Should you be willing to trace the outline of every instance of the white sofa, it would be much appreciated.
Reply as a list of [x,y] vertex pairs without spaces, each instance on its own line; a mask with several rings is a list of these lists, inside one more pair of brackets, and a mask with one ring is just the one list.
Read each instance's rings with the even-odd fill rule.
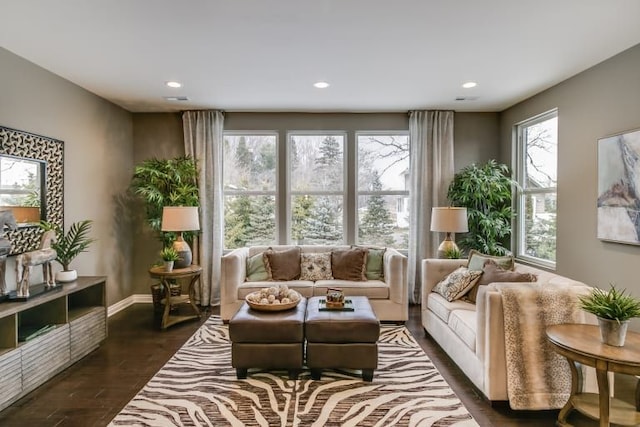
[[[467,265],[467,260],[433,259],[424,259],[422,263],[422,324],[426,332],[431,336],[483,394],[491,401],[509,401],[507,386],[507,369],[505,351],[504,319],[502,295],[493,283],[479,288],[475,304],[459,300],[449,302],[439,294],[431,291],[437,283],[458,267]],[[591,288],[583,283],[542,270],[516,263],[514,271],[537,274],[537,283],[546,283],[550,285],[566,285],[584,287],[587,293]],[[587,323],[595,323],[595,319],[587,319]]]
[[[391,248],[386,249],[383,259],[383,268],[384,280],[351,281],[339,280],[324,280],[312,281],[296,280],[285,282],[263,281],[246,282],[246,265],[248,257],[267,250],[267,246],[255,246],[236,249],[222,257],[221,272],[221,316],[224,321],[228,321],[236,312],[244,301],[246,295],[254,291],[280,283],[284,283],[305,297],[326,295],[327,288],[334,287],[343,289],[345,296],[367,296],[374,311],[379,320],[388,321],[405,322],[408,318],[407,261],[406,256]],[[309,245],[300,247],[302,252],[314,253],[348,249],[350,246],[334,246]],[[295,246],[271,246],[275,251],[284,250]]]

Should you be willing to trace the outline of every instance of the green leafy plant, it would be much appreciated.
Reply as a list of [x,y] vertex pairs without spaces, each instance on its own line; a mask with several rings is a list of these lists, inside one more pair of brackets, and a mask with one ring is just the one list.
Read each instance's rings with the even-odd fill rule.
[[95,240],[89,237],[89,233],[91,228],[92,220],[85,220],[71,224],[67,233],[58,225],[45,221],[41,221],[39,225],[44,231],[54,230],[56,235],[56,241],[51,243],[51,248],[55,249],[57,254],[56,261],[62,265],[64,271],[70,271],[70,264],[74,258],[78,256],[81,252],[86,252],[88,248]]
[[180,259],[182,259],[181,258],[178,253],[173,247],[169,246],[166,246],[168,247],[164,247],[160,252],[160,255],[164,262],[165,261],[176,261]]
[[498,163],[494,160],[490,160],[485,165],[479,166],[473,164],[466,167],[456,174],[449,187],[447,196],[452,206],[467,207],[469,232],[457,240],[457,244],[464,250],[468,251],[474,249],[486,254],[495,255],[502,255],[509,252],[505,246],[509,241],[511,232],[511,220],[513,215],[511,206],[512,194],[512,187],[518,184],[510,178],[509,170],[506,165]]
[[640,300],[626,293],[626,290],[619,291],[613,283],[608,291],[603,290],[595,287],[588,296],[583,296],[579,297],[582,309],[604,319],[616,320],[620,323],[636,317],[640,317]]
[[448,248],[444,253],[444,257],[447,259],[458,259],[462,258],[462,251],[458,248]]

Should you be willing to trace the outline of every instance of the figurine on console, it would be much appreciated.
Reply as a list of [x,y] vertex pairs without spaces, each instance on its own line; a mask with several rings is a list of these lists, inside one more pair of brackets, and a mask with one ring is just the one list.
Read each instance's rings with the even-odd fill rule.
[[0,283],[0,299],[9,293],[6,290],[6,282],[5,278],[6,264],[7,257],[11,250],[11,243],[5,236],[5,232],[15,230],[17,229],[17,224],[14,216],[11,210],[2,210],[0,213]]
[[51,262],[57,258],[57,253],[55,249],[51,248],[51,243],[55,242],[56,234],[54,230],[50,230],[43,233],[41,240],[40,248],[37,250],[20,254],[16,258],[17,297],[29,297],[29,290],[31,270],[33,266],[42,265],[43,269],[43,279],[46,288],[51,288],[56,286]]

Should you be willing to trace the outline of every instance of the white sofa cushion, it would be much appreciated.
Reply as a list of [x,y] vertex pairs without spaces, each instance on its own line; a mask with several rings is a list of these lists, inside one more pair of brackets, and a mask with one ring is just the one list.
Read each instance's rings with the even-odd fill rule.
[[471,350],[475,352],[476,346],[476,336],[477,330],[476,313],[473,311],[462,309],[452,310],[450,314],[448,324],[453,331],[467,346]]
[[365,296],[371,299],[388,299],[390,294],[389,285],[383,281],[378,280],[356,281],[351,281],[334,279],[332,280],[319,280],[315,282],[314,295],[319,296],[326,296],[328,288],[339,288],[343,290],[345,296]]
[[460,300],[448,301],[441,295],[432,291],[429,295],[427,302],[427,308],[435,313],[443,322],[448,323],[450,314],[454,310],[467,310],[475,313],[476,305]]

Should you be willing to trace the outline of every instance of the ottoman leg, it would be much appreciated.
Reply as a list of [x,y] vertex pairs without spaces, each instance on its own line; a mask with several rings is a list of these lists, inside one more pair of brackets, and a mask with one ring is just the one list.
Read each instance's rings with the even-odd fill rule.
[[237,379],[246,379],[247,377],[247,373],[248,369],[246,368],[236,368],[236,371]]
[[363,381],[370,382],[372,382],[373,378],[374,370],[372,369],[363,369],[362,371],[362,375]]
[[298,380],[299,370],[294,369],[291,369],[289,370],[288,371],[288,378],[291,380]]
[[321,378],[322,369],[313,368],[312,370],[311,368],[311,376],[313,380],[320,380]]

